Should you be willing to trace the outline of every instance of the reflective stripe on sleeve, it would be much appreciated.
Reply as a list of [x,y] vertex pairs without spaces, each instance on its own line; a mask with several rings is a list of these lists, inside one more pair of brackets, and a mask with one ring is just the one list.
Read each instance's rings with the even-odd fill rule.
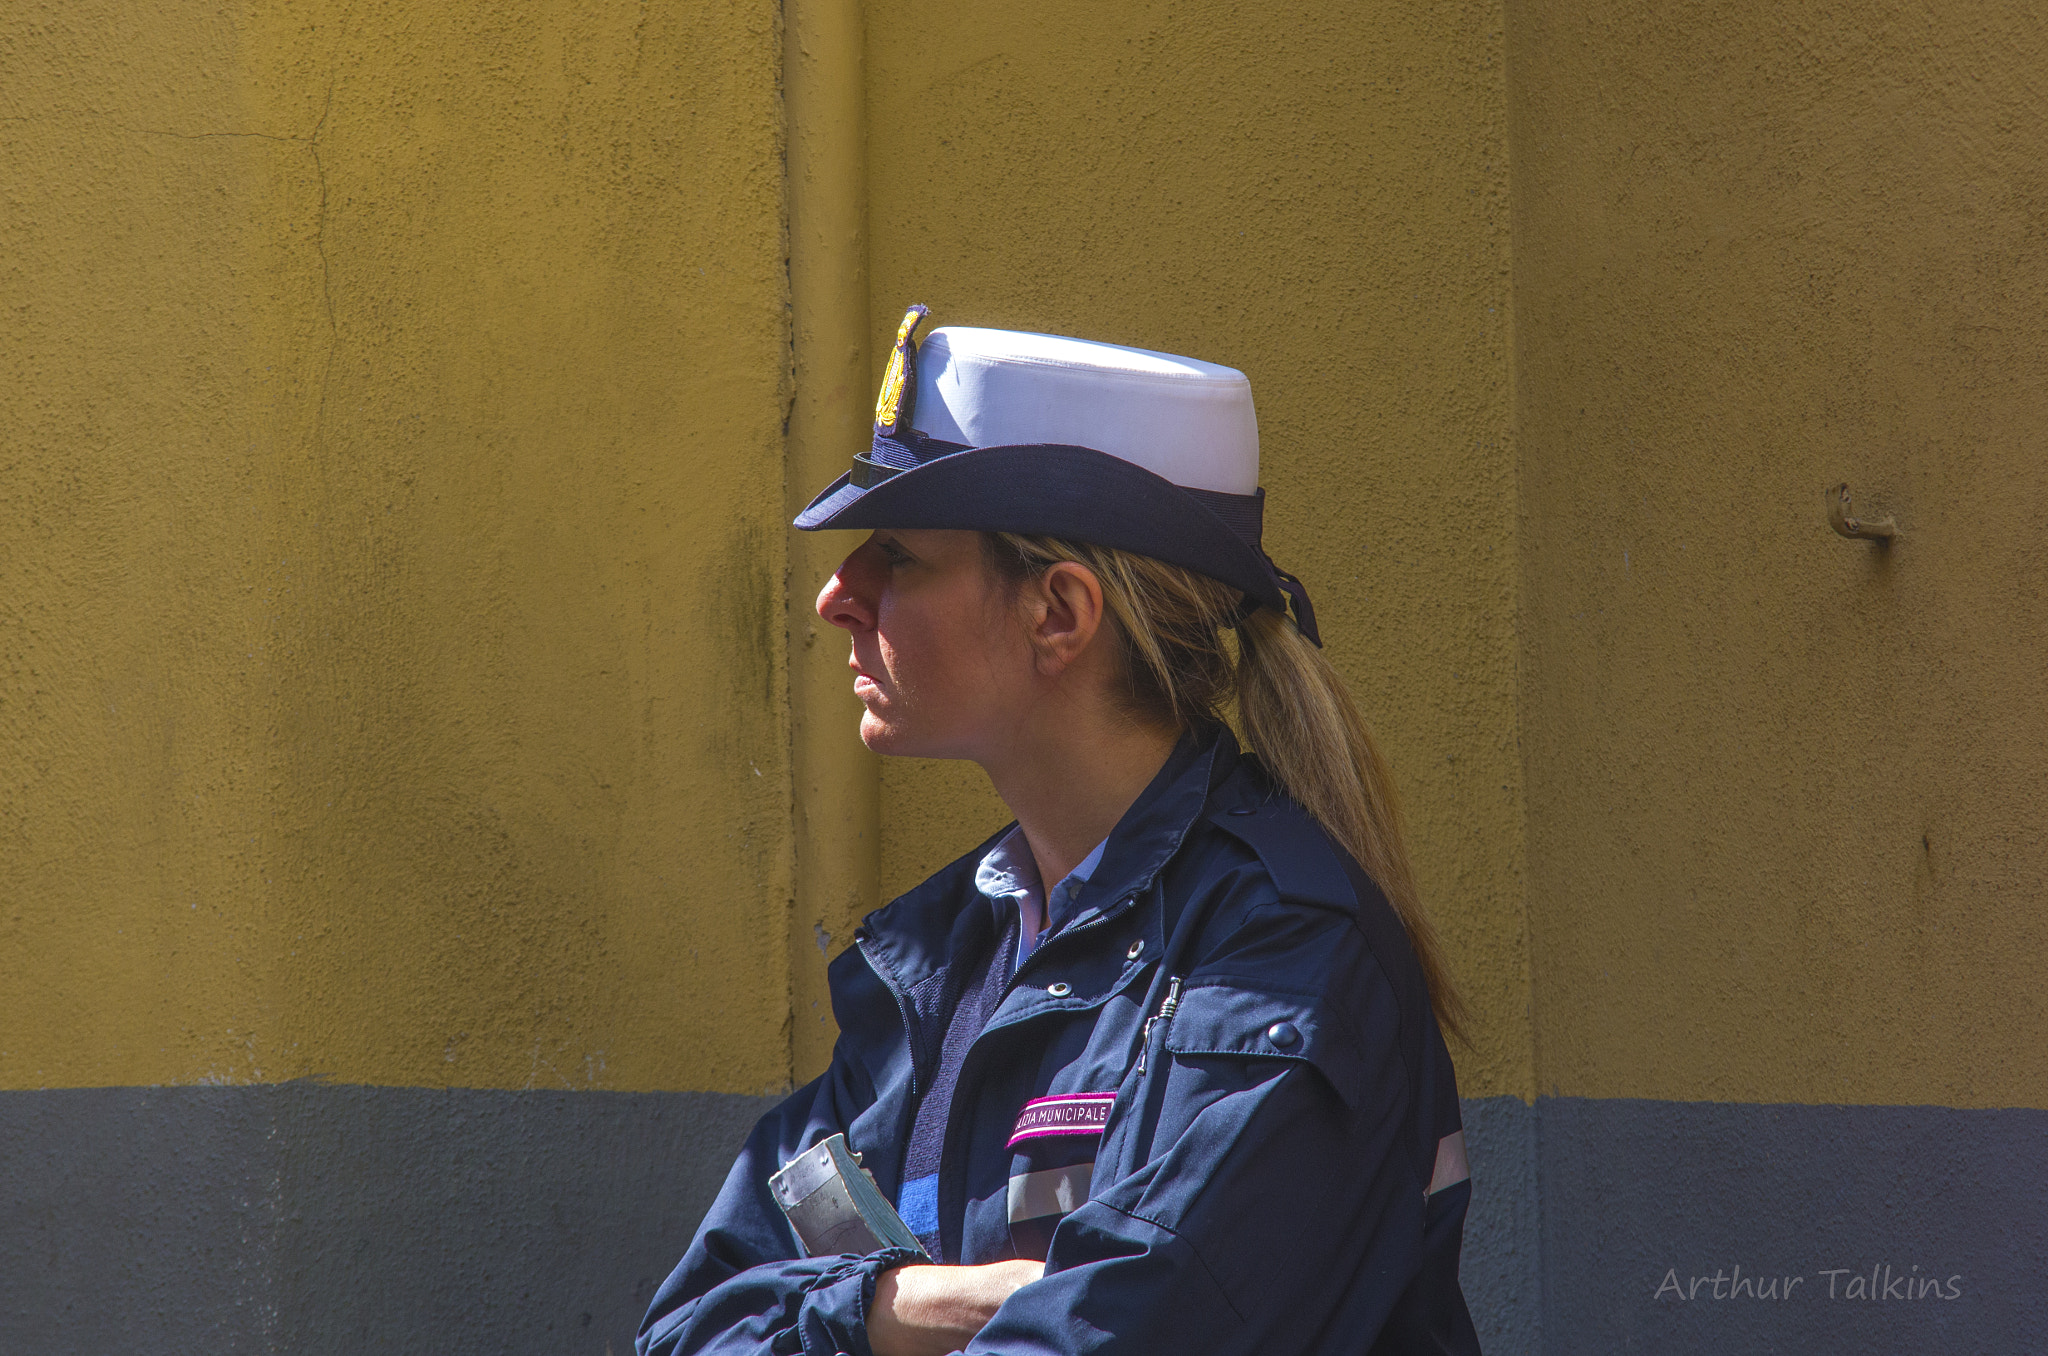
[[1468,1179],[1470,1175],[1465,1148],[1464,1135],[1462,1130],[1439,1140],[1432,1179],[1427,1194],[1431,1195]]

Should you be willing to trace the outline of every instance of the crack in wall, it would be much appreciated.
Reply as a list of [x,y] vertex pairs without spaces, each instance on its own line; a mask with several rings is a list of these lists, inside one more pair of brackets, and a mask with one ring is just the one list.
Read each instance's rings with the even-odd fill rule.
[[331,267],[325,240],[329,217],[330,191],[327,171],[321,148],[321,141],[332,113],[337,75],[331,71],[321,114],[306,142],[315,170],[319,197],[313,236],[314,248],[319,261],[322,302],[328,329],[328,345],[322,362],[319,391],[315,404],[311,441],[317,450],[322,444],[332,367],[338,348],[338,331],[331,282]]
[[305,137],[254,131],[181,132],[171,129],[132,127],[124,125],[124,130],[140,135],[159,136],[185,140],[253,138],[285,143],[305,143],[310,139]]

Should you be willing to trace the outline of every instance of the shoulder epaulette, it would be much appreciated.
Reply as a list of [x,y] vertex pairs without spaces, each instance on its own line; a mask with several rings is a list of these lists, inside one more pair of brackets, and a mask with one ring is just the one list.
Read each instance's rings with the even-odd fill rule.
[[1283,899],[1351,912],[1357,909],[1358,899],[1344,853],[1305,809],[1283,795],[1210,813],[1208,822],[1239,840],[1257,854]]

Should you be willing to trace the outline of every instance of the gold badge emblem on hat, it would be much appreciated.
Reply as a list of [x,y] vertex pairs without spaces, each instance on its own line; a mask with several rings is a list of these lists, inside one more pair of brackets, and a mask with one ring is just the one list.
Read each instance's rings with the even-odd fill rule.
[[913,336],[920,323],[930,312],[923,304],[915,304],[907,310],[900,325],[880,389],[875,412],[875,428],[878,433],[893,435],[899,432],[911,412],[903,407],[906,388],[914,379],[913,372],[914,351]]

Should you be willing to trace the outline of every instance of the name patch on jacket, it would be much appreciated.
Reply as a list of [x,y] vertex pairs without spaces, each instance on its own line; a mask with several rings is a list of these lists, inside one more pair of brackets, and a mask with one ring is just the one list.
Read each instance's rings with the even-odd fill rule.
[[1006,1148],[1037,1139],[1064,1136],[1095,1136],[1103,1133],[1116,1097],[1115,1092],[1090,1092],[1053,1095],[1034,1099],[1026,1103],[1016,1120]]

